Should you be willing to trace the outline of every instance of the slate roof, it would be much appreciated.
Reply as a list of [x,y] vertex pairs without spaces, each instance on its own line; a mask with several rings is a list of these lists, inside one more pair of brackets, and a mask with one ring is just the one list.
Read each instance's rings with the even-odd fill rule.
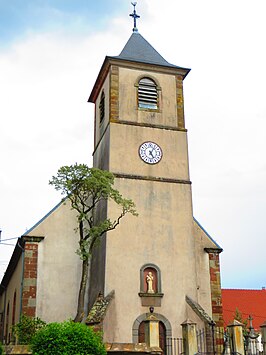
[[264,289],[259,290],[245,289],[222,289],[223,317],[226,325],[232,321],[235,315],[236,307],[242,314],[243,320],[247,319],[250,314],[253,318],[253,326],[257,331],[260,330],[260,325],[262,325],[266,319],[266,290]]
[[[152,64],[169,67],[176,68],[181,68],[168,62],[159,54],[141,34],[137,32],[133,32],[123,49],[119,55],[112,58],[133,61]],[[183,68],[181,69],[187,69]]]
[[1,282],[0,293],[0,295],[2,295],[6,289],[13,274],[15,270],[22,253],[22,251],[24,247],[24,242],[22,238],[19,238],[14,249],[8,265]]
[[194,216],[193,219],[196,224],[204,233],[211,242],[214,243],[215,246],[222,251],[224,250],[220,247],[220,246],[210,235],[202,226],[196,219]]
[[183,79],[190,71],[190,69],[174,65],[165,60],[150,44],[139,32],[133,32],[130,37],[120,54],[117,56],[106,56],[99,73],[93,88],[89,97],[88,102],[92,102],[95,103],[97,96],[102,85],[103,81],[107,74],[108,70],[108,66],[107,64],[109,60],[120,60],[138,63],[141,63],[159,66],[165,68],[170,68],[182,71]]

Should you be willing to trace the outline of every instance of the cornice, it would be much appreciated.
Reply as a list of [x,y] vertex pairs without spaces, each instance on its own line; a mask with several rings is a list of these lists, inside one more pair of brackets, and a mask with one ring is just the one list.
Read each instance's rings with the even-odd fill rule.
[[204,248],[204,249],[208,254],[212,253],[219,254],[224,251],[223,250],[222,248]]
[[160,177],[150,176],[143,176],[139,175],[125,174],[112,172],[115,177],[117,178],[121,178],[137,180],[151,181],[158,182],[170,183],[181,184],[186,184],[191,185],[191,181],[187,180],[177,179]]
[[142,122],[143,123],[137,122],[124,120],[120,120],[110,120],[110,123],[121,124],[129,125],[133,126],[151,128],[160,129],[174,131],[187,132],[187,129],[183,128],[175,127],[171,126],[167,126],[155,124],[146,123]]
[[167,66],[156,64],[140,62],[122,59],[114,57],[106,56],[98,75],[93,88],[89,97],[88,102],[96,103],[95,102],[101,89],[104,81],[109,71],[111,65],[115,65],[121,67],[119,68],[124,68],[140,70],[148,71],[165,74],[176,75],[174,76],[180,75],[184,79],[188,73],[189,73],[190,69],[178,67]]
[[42,241],[45,237],[43,236],[34,236],[24,235],[21,237],[24,242],[36,242],[38,243]]

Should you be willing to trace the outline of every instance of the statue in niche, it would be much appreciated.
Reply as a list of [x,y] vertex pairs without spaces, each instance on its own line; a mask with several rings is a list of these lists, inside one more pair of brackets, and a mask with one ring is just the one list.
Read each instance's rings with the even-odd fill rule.
[[149,272],[148,273],[146,277],[147,287],[148,285],[147,289],[147,293],[155,293],[154,289],[153,288],[153,278],[154,280],[153,275],[151,271]]

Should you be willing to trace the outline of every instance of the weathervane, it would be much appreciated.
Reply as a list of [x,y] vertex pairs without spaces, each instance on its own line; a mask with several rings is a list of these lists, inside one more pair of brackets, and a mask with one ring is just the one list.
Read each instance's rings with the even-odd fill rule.
[[137,2],[131,2],[131,4],[132,4],[134,8],[133,13],[129,15],[129,16],[133,17],[134,21],[134,25],[133,32],[138,32],[138,30],[136,24],[136,20],[141,17],[139,15],[138,16],[135,9]]

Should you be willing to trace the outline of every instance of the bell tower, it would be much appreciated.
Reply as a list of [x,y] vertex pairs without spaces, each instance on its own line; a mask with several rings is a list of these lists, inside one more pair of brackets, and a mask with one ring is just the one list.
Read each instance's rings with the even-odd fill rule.
[[[107,233],[95,250],[92,258],[89,294],[90,308],[100,292],[105,298],[112,293],[113,297],[106,311],[103,321],[104,340],[108,342],[130,343],[139,342],[140,327],[151,307],[167,335],[180,336],[181,329],[180,324],[189,317],[201,322],[185,301],[187,296],[203,305],[207,313],[211,314],[211,298],[208,254],[196,246],[195,239],[190,176],[189,171],[187,136],[184,115],[183,82],[190,70],[168,63],[139,33],[136,26],[137,15],[135,9],[131,15],[134,20],[133,32],[119,56],[106,56],[88,101],[95,104],[94,146],[93,161],[94,166],[111,171],[115,176],[115,186],[124,197],[131,198],[135,203],[139,217],[126,216],[116,230]],[[116,215],[112,204],[108,203],[99,210],[99,218]],[[199,293],[199,277],[203,277],[204,291]],[[217,247],[211,242],[212,247]]]

